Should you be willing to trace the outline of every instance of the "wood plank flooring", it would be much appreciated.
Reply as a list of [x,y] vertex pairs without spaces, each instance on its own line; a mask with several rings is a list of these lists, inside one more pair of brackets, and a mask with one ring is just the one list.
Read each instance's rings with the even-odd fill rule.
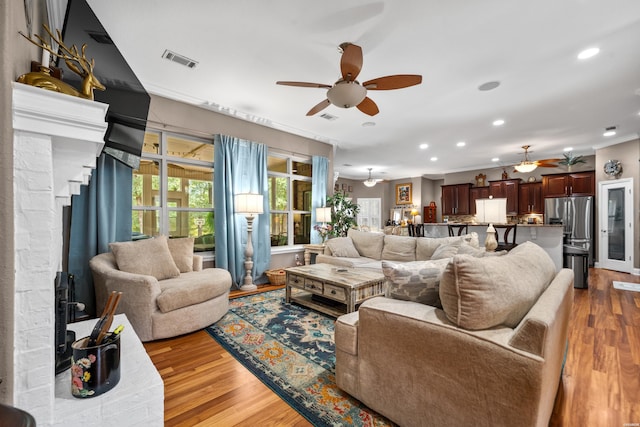
[[[612,280],[640,283],[640,277],[601,269],[590,269],[589,290],[575,289],[574,305],[569,334],[569,348],[564,373],[549,426],[622,426],[640,422],[640,293],[616,290],[612,286]],[[174,338],[144,344],[145,348],[165,382],[165,426],[310,426],[308,422],[254,376],[203,331]],[[231,296],[236,297],[246,294],[235,290]],[[279,287],[261,287],[260,291],[271,290]]]

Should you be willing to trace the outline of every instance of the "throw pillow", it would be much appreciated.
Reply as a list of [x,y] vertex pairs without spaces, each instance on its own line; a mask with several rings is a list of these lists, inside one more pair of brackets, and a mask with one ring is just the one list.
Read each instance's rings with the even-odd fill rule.
[[383,234],[362,231],[353,229],[349,229],[347,235],[347,236],[351,238],[355,247],[360,255],[364,257],[380,260],[381,258],[385,235]]
[[475,247],[465,242],[460,246],[457,254],[464,255],[462,254],[467,254],[478,258],[481,257],[496,256],[500,256],[504,255],[509,252],[505,250],[501,251],[494,252],[496,251],[491,251],[487,252],[484,248],[479,248]]
[[168,248],[175,263],[181,273],[193,271],[193,264],[194,238],[190,237],[184,238],[172,238],[168,239]]
[[415,251],[416,253],[416,238],[407,236],[384,235],[384,245],[381,256],[383,260],[396,261],[416,261]]
[[382,269],[386,279],[386,297],[401,300],[412,301],[441,308],[439,293],[439,286],[442,274],[449,260],[440,260],[438,261],[418,261],[399,264],[387,261],[382,261]]
[[525,242],[503,256],[493,256],[478,258],[468,255],[456,255],[447,266],[442,276],[439,292],[444,312],[449,320],[460,327],[471,330],[486,329],[501,325],[514,329],[535,303],[556,275],[555,264],[544,250],[532,242]]
[[158,280],[166,279],[179,276],[180,272],[173,259],[169,250],[166,236],[161,236],[153,238],[129,242],[118,242],[110,243],[109,246],[114,255],[119,270],[130,273],[153,276]]
[[326,244],[331,251],[333,256],[338,257],[349,257],[351,258],[360,257],[359,253],[356,249],[351,238],[349,237],[336,237],[338,238],[329,239]]
[[438,260],[440,259],[451,258],[458,253],[461,245],[461,241],[457,241],[459,242],[455,242],[447,244],[442,244],[436,248],[431,257],[431,260]]

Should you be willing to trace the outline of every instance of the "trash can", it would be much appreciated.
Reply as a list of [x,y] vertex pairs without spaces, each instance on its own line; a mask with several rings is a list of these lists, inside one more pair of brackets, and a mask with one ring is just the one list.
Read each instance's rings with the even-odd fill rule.
[[563,267],[572,269],[574,273],[574,288],[588,288],[589,250],[580,246],[564,245],[563,251],[564,259]]

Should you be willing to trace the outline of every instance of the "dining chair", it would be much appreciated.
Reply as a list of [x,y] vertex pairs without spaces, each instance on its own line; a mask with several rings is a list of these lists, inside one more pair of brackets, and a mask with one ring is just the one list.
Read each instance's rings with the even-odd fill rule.
[[468,228],[467,224],[449,224],[448,227],[449,236],[453,237],[454,236],[461,236],[465,234],[467,234],[467,230]]
[[[498,241],[498,245],[495,251],[510,250],[517,246],[516,239],[517,228],[517,224],[502,224],[496,225],[494,224],[493,226],[496,231],[496,240]],[[511,234],[512,230],[514,232]]]

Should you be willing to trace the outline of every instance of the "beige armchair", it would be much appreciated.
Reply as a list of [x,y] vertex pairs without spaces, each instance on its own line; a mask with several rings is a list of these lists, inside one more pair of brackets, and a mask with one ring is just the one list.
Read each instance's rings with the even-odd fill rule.
[[90,260],[90,267],[93,274],[96,297],[96,306],[99,314],[103,309],[112,290],[124,292],[118,307],[118,313],[125,313],[136,333],[143,342],[176,336],[204,328],[219,320],[228,311],[228,298],[232,280],[228,271],[217,268],[202,268],[202,257],[193,254],[193,239],[172,239],[167,242],[166,236],[141,241],[111,244],[112,252],[100,254]]

